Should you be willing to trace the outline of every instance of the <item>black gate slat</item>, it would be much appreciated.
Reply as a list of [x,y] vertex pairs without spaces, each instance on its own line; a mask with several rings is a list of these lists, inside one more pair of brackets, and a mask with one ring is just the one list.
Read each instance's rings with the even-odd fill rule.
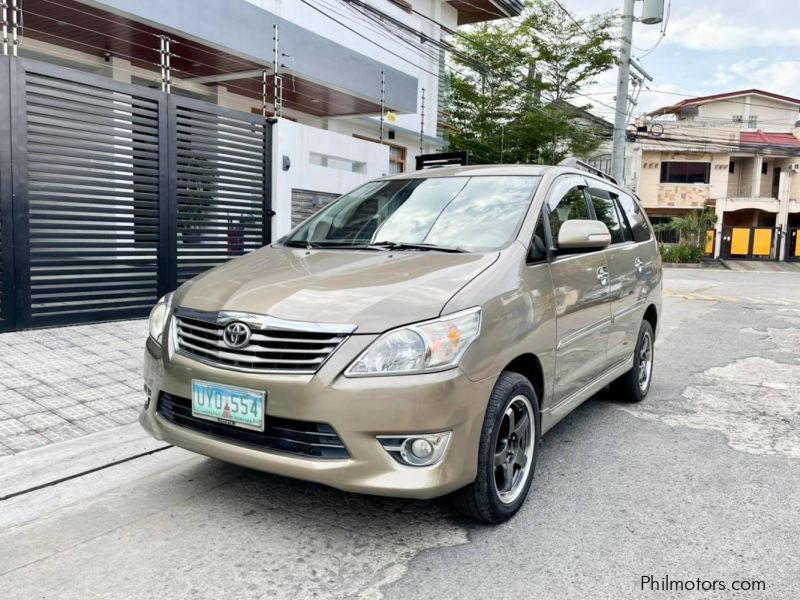
[[68,127],[61,128],[51,127],[45,124],[31,124],[28,129],[29,135],[43,134],[41,139],[53,142],[59,139],[75,141],[74,147],[80,148],[87,147],[92,147],[91,144],[103,144],[112,155],[118,148],[132,150],[134,153],[140,151],[153,153],[158,151],[157,141],[140,141],[134,136],[125,136],[119,131],[120,135],[109,135],[95,134],[89,131],[71,131]]
[[226,163],[221,161],[194,159],[183,157],[179,161],[184,174],[194,173],[201,174],[208,172],[211,169],[231,169],[240,174],[244,177],[249,176],[260,176],[262,173],[262,167],[244,166],[238,163]]
[[63,157],[38,156],[33,160],[29,160],[29,164],[39,164],[51,174],[78,175],[84,173],[90,174],[96,177],[115,180],[120,178],[138,181],[158,181],[158,168],[149,168],[124,164],[103,163],[92,159],[90,171],[86,172],[86,162]]
[[37,160],[54,164],[84,164],[83,160],[91,160],[95,165],[103,166],[108,163],[123,169],[140,169],[144,172],[158,171],[158,162],[154,159],[150,160],[146,159],[133,158],[117,153],[112,156],[107,152],[91,150],[81,151],[69,146],[62,146],[47,144],[37,144],[29,143],[29,149],[35,149]]
[[[191,99],[176,98],[174,102],[175,130],[173,137],[175,148],[175,189],[177,201],[178,238],[176,251],[178,284],[235,256],[254,250],[262,245],[264,215],[268,185],[264,152],[266,125],[249,115],[233,116],[229,109],[206,108]],[[252,229],[254,223],[262,224],[261,231]]]
[[139,88],[108,82],[96,79],[97,85],[36,72],[29,67],[26,80],[30,224],[30,322],[55,324],[118,318],[122,315],[144,316],[158,295],[160,191],[159,148],[159,101],[138,96]]
[[112,156],[130,160],[147,161],[153,164],[158,164],[158,149],[139,147],[135,149],[129,146],[125,146],[121,143],[117,145],[113,140],[107,143],[87,141],[83,138],[77,137],[73,139],[66,138],[62,139],[45,135],[41,136],[28,131],[28,139],[31,143],[31,149],[41,152],[40,146],[45,146],[53,148],[62,156],[72,156],[78,158],[91,158],[88,153],[97,153],[104,156]]
[[28,98],[27,110],[29,115],[34,114],[59,119],[67,119],[73,122],[78,122],[86,124],[94,124],[109,127],[131,126],[135,129],[141,130],[145,132],[150,130],[158,123],[154,115],[148,118],[129,113],[119,112],[112,108],[107,111],[90,110],[84,106],[80,108],[73,108],[67,104],[61,103],[56,107],[45,104],[34,96]]
[[270,239],[270,179],[268,155],[271,151],[271,124],[262,117],[25,58],[0,57],[0,330],[144,317],[158,297],[193,276],[262,245]]

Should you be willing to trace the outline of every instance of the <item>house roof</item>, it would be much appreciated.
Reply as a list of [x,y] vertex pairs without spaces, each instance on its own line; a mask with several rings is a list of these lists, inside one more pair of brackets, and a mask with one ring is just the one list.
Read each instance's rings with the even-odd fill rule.
[[698,106],[712,102],[750,95],[757,95],[800,107],[800,99],[790,97],[754,88],[749,89],[716,94],[685,99],[675,104],[660,108],[650,113],[652,115],[659,115],[680,112],[681,109],[692,106]]
[[800,140],[790,133],[775,133],[765,132],[760,129],[756,131],[744,131],[740,132],[740,144],[753,144],[775,146],[790,146],[800,148]]

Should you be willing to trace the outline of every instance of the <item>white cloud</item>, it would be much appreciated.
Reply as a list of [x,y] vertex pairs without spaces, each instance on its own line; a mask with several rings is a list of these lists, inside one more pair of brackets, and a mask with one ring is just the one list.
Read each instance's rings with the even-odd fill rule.
[[730,65],[718,65],[710,81],[706,82],[707,85],[726,86],[730,88],[759,88],[777,93],[800,98],[800,60],[785,60],[769,61],[764,58],[755,58],[747,60],[738,61]]
[[667,40],[693,50],[735,50],[744,48],[785,46],[792,47],[800,47],[800,28],[789,25],[781,27],[765,26],[742,19],[743,14],[715,12],[700,7],[683,16],[672,16],[667,31]]

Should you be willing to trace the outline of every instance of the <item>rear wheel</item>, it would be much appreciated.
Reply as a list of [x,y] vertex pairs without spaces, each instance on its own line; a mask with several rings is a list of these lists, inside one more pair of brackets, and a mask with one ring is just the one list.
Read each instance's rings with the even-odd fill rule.
[[486,413],[480,440],[477,475],[475,481],[454,494],[454,504],[461,513],[471,518],[489,523],[500,523],[512,517],[522,505],[527,495],[533,478],[540,434],[540,421],[536,394],[528,379],[516,373],[502,372],[492,392]]
[[631,402],[638,402],[644,399],[648,393],[651,384],[654,360],[654,334],[651,324],[646,320],[642,320],[636,347],[634,351],[634,360],[632,369],[612,384],[612,390],[619,399]]

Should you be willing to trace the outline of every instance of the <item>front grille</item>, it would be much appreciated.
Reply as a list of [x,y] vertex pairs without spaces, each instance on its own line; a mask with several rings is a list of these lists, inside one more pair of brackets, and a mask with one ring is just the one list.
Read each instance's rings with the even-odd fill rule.
[[326,459],[349,459],[349,453],[333,428],[327,424],[279,418],[265,415],[265,432],[253,431],[194,417],[191,410],[191,403],[189,399],[162,392],[159,397],[158,413],[174,424],[220,438],[251,446],[310,457]]
[[284,329],[273,327],[252,328],[252,333],[248,344],[240,348],[232,348],[223,341],[223,331],[228,321],[218,322],[217,313],[204,313],[179,308],[176,312],[176,334],[178,351],[212,364],[235,369],[264,372],[315,373],[345,338],[347,334],[318,331],[304,331],[296,328]]

